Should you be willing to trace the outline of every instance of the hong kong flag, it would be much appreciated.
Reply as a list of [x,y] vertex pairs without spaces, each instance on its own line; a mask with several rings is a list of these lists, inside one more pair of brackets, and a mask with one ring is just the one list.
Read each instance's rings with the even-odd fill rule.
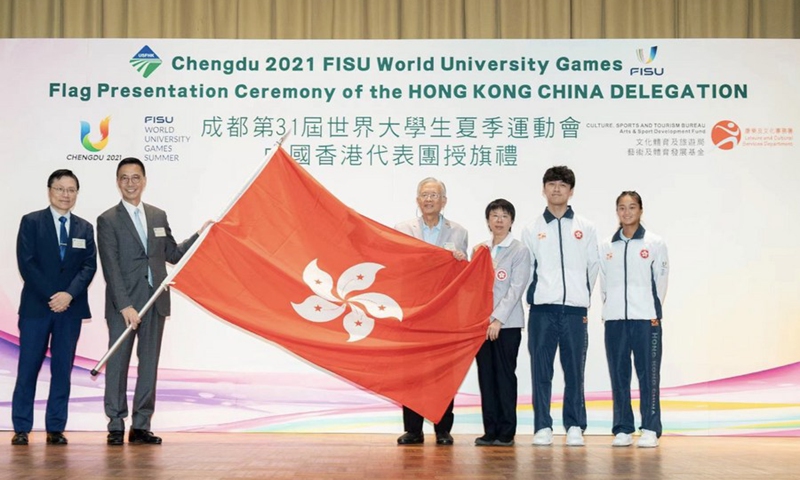
[[278,344],[297,355],[356,384],[413,409],[430,420],[439,421],[462,382],[484,338],[492,308],[492,263],[487,249],[480,249],[471,262],[457,261],[450,252],[388,228],[347,208],[302,169],[281,147],[222,218],[216,223],[173,279],[175,287],[218,317]]

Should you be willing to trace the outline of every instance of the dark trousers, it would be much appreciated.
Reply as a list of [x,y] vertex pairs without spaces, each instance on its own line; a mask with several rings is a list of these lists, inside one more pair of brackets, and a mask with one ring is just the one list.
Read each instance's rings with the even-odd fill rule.
[[51,353],[50,368],[51,376],[49,393],[46,406],[45,427],[48,432],[62,432],[66,429],[71,382],[71,374],[82,323],[81,318],[71,318],[64,313],[60,314],[53,313],[43,318],[20,318],[18,324],[20,335],[20,353],[16,383],[12,399],[12,421],[15,432],[31,432],[33,424],[33,411],[37,379],[49,345]]
[[516,408],[517,404],[518,384],[515,372],[517,364],[517,358],[521,340],[521,328],[501,329],[498,338],[494,341],[486,340],[476,355],[479,385],[481,394],[481,405],[484,430],[484,438],[491,440],[498,439],[505,442],[513,440],[515,436],[517,423]]
[[[137,330],[127,337],[115,354],[109,358],[106,369],[106,381],[104,401],[106,414],[109,419],[108,431],[121,431],[125,429],[124,420],[128,415],[127,393],[128,371],[134,344],[134,338],[138,338],[137,345],[137,356],[138,360],[137,377],[132,407],[132,428],[146,430],[151,430],[151,418],[154,412],[156,399],[156,389],[158,366],[165,322],[165,318],[150,310],[145,315]],[[111,319],[107,319],[109,331],[109,346],[113,345],[126,328],[124,321],[120,314]]]
[[[403,406],[403,413],[404,431],[414,434],[422,434],[424,418],[416,412],[405,406]],[[440,421],[433,426],[436,433],[448,433],[451,431],[454,421],[454,416],[453,411],[454,405],[454,401],[451,401],[444,415]]]
[[588,333],[586,315],[563,312],[537,310],[534,305],[530,310],[528,343],[531,359],[534,419],[534,432],[544,428],[552,428],[553,424],[550,409],[555,356],[558,349],[565,382],[563,405],[563,425],[566,430],[576,425],[584,431],[587,425],[584,391],[584,377],[586,354],[588,346]]
[[653,431],[660,437],[662,432],[660,404],[660,370],[662,355],[662,329],[660,320],[617,320],[605,322],[605,346],[611,381],[613,401],[613,434],[635,432],[633,411],[631,405],[631,381],[632,375],[631,358],[632,354],[639,384],[641,424],[641,428]]

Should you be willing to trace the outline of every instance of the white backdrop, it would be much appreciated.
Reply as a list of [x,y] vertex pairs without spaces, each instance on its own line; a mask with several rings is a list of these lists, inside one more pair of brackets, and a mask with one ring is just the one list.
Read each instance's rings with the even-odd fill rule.
[[[616,224],[614,200],[621,190],[635,189],[643,196],[646,226],[667,239],[672,266],[664,323],[664,420],[666,431],[690,434],[799,434],[800,400],[798,377],[800,231],[796,219],[800,208],[798,152],[794,131],[800,121],[799,42],[758,40],[407,41],[39,40],[0,40],[2,117],[0,166],[6,189],[0,237],[0,334],[3,340],[0,370],[0,428],[10,428],[10,401],[16,369],[16,312],[21,284],[15,261],[16,228],[22,214],[47,206],[46,177],[56,168],[71,168],[82,182],[75,214],[90,220],[120,200],[113,177],[117,159],[135,155],[146,163],[149,184],[143,200],[166,209],[178,241],[221,213],[262,162],[282,133],[291,133],[285,146],[328,189],[357,211],[389,226],[415,215],[415,190],[418,180],[432,175],[446,182],[449,197],[445,215],[469,228],[471,246],[488,238],[482,210],[493,198],[504,197],[517,206],[516,233],[544,209],[540,178],[547,167],[565,163],[577,173],[573,209],[595,222],[602,240],[611,236]],[[353,387],[266,342],[206,314],[179,294],[173,294],[173,313],[166,330],[156,429],[279,431],[400,431],[399,408]],[[597,295],[595,291],[586,379],[590,433],[606,433],[610,427],[609,385]],[[69,428],[103,430],[102,381],[76,368]],[[89,291],[94,318],[85,324],[78,349],[81,367],[90,367],[106,350],[102,275],[99,271]],[[471,370],[457,399],[456,432],[480,432],[478,380]],[[530,433],[530,359],[523,339],[519,360],[521,433]],[[100,123],[109,116],[109,132],[103,149]],[[46,397],[48,375],[43,373],[37,398]],[[160,62],[154,70],[139,69],[143,62]],[[557,368],[554,393],[564,387]],[[740,132],[736,141],[718,127]],[[90,127],[86,141],[81,133],[81,121]],[[323,98],[299,98],[319,90]]]

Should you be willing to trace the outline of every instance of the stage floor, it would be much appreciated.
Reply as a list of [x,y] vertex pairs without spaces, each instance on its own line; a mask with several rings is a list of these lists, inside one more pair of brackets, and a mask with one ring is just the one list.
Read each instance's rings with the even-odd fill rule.
[[545,478],[594,479],[730,479],[800,479],[800,438],[662,437],[660,447],[653,449],[611,448],[611,436],[586,436],[586,447],[565,447],[563,436],[557,436],[552,447],[532,447],[530,435],[519,435],[515,447],[477,447],[473,445],[474,435],[455,435],[455,446],[437,447],[433,434],[426,435],[426,445],[402,447],[395,444],[396,434],[227,434],[155,432],[165,439],[161,446],[128,445],[113,447],[105,446],[105,434],[96,432],[66,432],[70,443],[66,446],[46,446],[44,432],[34,432],[28,447],[10,446],[12,432],[3,432],[0,448],[0,479],[78,479],[83,480],[113,478],[184,479],[298,478],[331,479],[390,479],[394,478],[477,479]]

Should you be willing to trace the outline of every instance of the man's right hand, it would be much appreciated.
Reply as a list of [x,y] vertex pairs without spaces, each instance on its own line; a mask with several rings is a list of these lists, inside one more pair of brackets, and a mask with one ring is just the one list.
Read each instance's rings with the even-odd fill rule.
[[132,325],[133,330],[136,330],[141,322],[141,320],[137,311],[137,310],[130,306],[121,310],[121,313],[125,322],[126,326]]

